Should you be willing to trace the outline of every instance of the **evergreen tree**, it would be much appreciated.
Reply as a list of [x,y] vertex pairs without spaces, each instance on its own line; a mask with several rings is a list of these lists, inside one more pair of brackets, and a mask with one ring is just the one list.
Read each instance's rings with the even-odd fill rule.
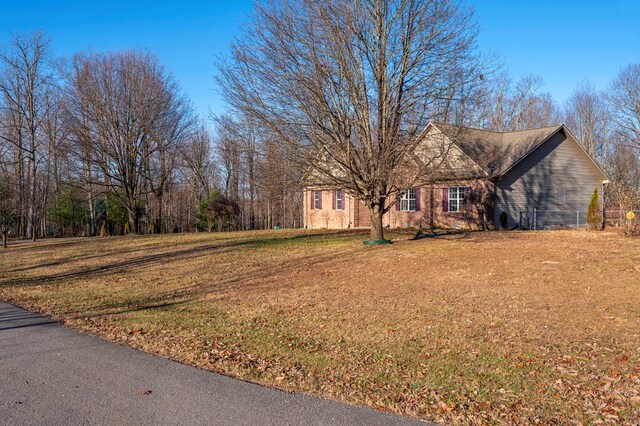
[[590,229],[595,230],[601,230],[601,216],[599,199],[598,190],[596,186],[593,193],[588,207],[587,216],[587,223]]

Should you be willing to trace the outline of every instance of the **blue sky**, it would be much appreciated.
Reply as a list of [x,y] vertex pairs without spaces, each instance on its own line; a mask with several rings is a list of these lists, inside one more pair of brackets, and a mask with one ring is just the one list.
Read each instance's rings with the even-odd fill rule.
[[[51,1],[9,2],[4,0],[0,17],[0,42],[5,42],[11,32],[27,32],[39,29],[44,31],[51,40],[55,55],[68,56],[83,50],[113,50],[125,48],[146,48],[158,56],[163,64],[174,74],[200,114],[206,116],[210,110],[217,114],[225,108],[216,90],[213,79],[215,57],[224,53],[251,9],[251,0],[165,1]],[[559,102],[564,102],[577,84],[587,78],[599,89],[605,89],[620,68],[629,63],[640,62],[640,0],[577,1],[557,0],[468,0],[474,7],[482,29],[478,41],[481,49],[498,53],[515,79],[527,73],[540,75],[546,81],[543,90],[550,92]]]

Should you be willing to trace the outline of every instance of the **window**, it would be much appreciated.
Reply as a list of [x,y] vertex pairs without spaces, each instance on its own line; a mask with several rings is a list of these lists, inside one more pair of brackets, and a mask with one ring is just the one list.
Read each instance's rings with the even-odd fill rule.
[[556,197],[556,202],[559,204],[564,204],[565,202],[565,189],[563,188],[557,188]]
[[400,211],[416,211],[416,189],[410,189],[402,194],[400,202]]
[[448,204],[448,212],[465,212],[465,199],[468,187],[450,187],[448,193],[449,191]]
[[321,191],[315,190],[313,192],[312,190],[313,200],[313,209],[320,209],[322,208],[321,195]]
[[343,210],[344,208],[344,204],[343,191],[341,190],[336,190],[335,193],[335,209],[339,210]]

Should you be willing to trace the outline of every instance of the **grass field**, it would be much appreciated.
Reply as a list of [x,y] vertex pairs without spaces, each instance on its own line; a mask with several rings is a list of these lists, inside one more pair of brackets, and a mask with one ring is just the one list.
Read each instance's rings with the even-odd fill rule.
[[409,241],[409,234],[391,233],[394,244],[387,246],[362,246],[366,232],[262,231],[254,232],[48,240],[36,243],[16,243],[0,254],[0,298],[50,315],[67,325],[193,365],[280,388],[306,392],[402,414],[452,423],[640,423],[640,240],[614,234],[582,231],[469,233]]

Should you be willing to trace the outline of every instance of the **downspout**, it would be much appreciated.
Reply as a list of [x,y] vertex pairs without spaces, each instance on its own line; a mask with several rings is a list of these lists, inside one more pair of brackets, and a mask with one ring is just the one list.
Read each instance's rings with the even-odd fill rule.
[[605,229],[606,223],[606,205],[605,200],[606,202],[605,193],[605,187],[610,184],[610,180],[607,179],[602,181],[601,199],[602,211],[602,221],[601,228],[604,232]]

